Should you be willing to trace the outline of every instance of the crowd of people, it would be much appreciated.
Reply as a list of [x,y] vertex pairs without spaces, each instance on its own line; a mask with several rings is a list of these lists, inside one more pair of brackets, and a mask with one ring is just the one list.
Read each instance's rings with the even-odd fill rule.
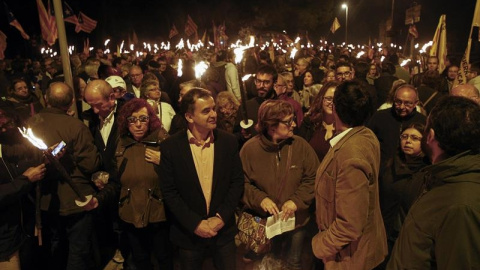
[[[422,72],[399,64],[400,53],[392,49],[356,58],[348,49],[338,48],[325,52],[314,48],[302,49],[292,59],[270,49],[249,48],[239,66],[232,63],[234,55],[230,50],[206,51],[195,54],[169,51],[137,58],[132,55],[105,55],[101,48],[94,50],[94,55],[72,55],[73,87],[66,85],[60,58],[0,60],[0,248],[0,269],[102,269],[112,260],[127,269],[202,269],[206,257],[216,269],[238,269],[237,252],[242,254],[243,265],[261,265],[268,258],[279,262],[275,268],[292,269],[475,269],[480,266],[480,203],[478,195],[480,191],[480,63],[470,63],[467,84],[454,83],[460,66],[452,59],[444,70],[438,70],[438,58],[430,55]],[[259,219],[271,216],[284,220],[295,218],[295,229],[271,238],[271,251],[260,254],[248,249],[237,239],[237,219],[243,210]],[[17,131],[28,126],[48,147],[44,155]],[[200,59],[210,62],[202,77],[195,78],[194,62]],[[52,158],[46,158],[61,141],[67,146]],[[181,75],[177,69],[178,58],[184,60]],[[242,74],[254,74],[244,82],[239,79]]]

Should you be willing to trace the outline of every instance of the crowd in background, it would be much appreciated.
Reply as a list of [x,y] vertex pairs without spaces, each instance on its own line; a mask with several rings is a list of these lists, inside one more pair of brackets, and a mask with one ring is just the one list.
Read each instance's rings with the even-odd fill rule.
[[[61,57],[0,60],[0,157],[3,161],[0,197],[1,233],[0,262],[18,262],[12,269],[39,269],[39,265],[54,269],[102,269],[111,259],[124,264],[125,269],[173,269],[176,263],[183,269],[198,269],[212,247],[214,265],[219,269],[229,269],[236,264],[230,257],[236,246],[231,243],[236,232],[235,213],[241,209],[263,218],[270,215],[296,218],[295,230],[272,239],[272,250],[267,255],[245,250],[243,257],[245,264],[259,262],[269,256],[283,262],[288,269],[336,269],[341,266],[353,269],[377,269],[432,268],[436,265],[451,266],[463,257],[456,254],[465,249],[476,250],[465,237],[452,253],[452,262],[433,256],[424,264],[404,250],[429,249],[437,243],[409,243],[408,233],[423,241],[411,231],[414,221],[424,224],[425,234],[442,234],[408,214],[410,209],[422,214],[415,202],[430,206],[418,198],[427,198],[426,193],[436,187],[430,168],[443,159],[432,160],[432,154],[421,145],[433,124],[426,121],[429,113],[442,116],[440,106],[464,106],[478,126],[478,109],[468,107],[480,103],[480,63],[471,63],[467,74],[468,84],[454,84],[460,66],[455,59],[448,59],[445,70],[438,70],[438,57],[424,57],[424,65],[409,64],[401,66],[402,55],[394,48],[383,48],[357,57],[356,51],[331,46],[328,50],[309,48],[299,50],[293,58],[272,48],[248,48],[239,65],[233,63],[234,56],[231,50],[204,50],[194,53],[178,50],[140,56],[104,54],[103,49],[95,49],[92,55],[76,54],[69,56],[74,83],[72,88],[65,84]],[[68,144],[58,158],[82,193],[95,195],[85,207],[74,206],[73,200],[77,195],[43,158],[39,152],[21,138],[15,127],[31,127],[52,148],[62,140]],[[468,166],[456,160],[463,171],[478,179],[478,144],[468,140],[460,146],[436,145],[446,159],[471,150]],[[366,174],[365,183],[350,183],[341,174],[345,162]],[[342,144],[336,136],[345,132],[359,134],[349,145],[349,152],[342,154]],[[195,78],[195,63],[206,60],[210,65],[201,77]],[[199,185],[185,181],[183,187],[177,182],[188,177],[188,169],[197,173]],[[463,211],[471,225],[478,216],[478,207]],[[43,246],[39,246],[32,232],[42,228],[44,236]],[[108,172],[109,178],[105,183],[90,175],[100,171]],[[449,96],[460,96],[472,100],[449,104]],[[191,167],[180,165],[191,161],[181,159],[191,150],[193,158]],[[199,189],[202,199],[198,201],[190,189]],[[476,268],[478,260],[460,263]],[[466,229],[478,240],[478,229]],[[438,218],[456,219],[450,212]],[[243,82],[239,78],[246,74],[255,75]],[[253,127],[244,127],[248,119],[253,120]],[[457,136],[471,137],[468,132]],[[178,70],[179,59],[183,70]],[[465,204],[478,205],[478,201]]]

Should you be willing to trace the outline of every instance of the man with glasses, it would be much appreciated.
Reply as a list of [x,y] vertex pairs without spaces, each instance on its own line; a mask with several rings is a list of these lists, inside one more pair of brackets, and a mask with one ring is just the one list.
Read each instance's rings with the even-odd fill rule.
[[[253,120],[255,126],[257,122],[258,118],[258,110],[261,104],[267,99],[271,99],[277,96],[273,88],[274,83],[277,79],[277,73],[273,66],[267,65],[263,65],[258,68],[254,81],[257,93],[257,97],[251,99],[247,101],[247,108],[248,118]],[[240,118],[242,114],[241,110],[238,115]],[[252,135],[256,134],[254,130]]]
[[399,139],[401,129],[413,123],[420,123],[425,124],[426,118],[423,114],[417,112],[416,107],[418,103],[418,92],[412,85],[406,84],[401,84],[395,91],[393,107],[375,112],[369,121],[367,126],[375,133],[380,143],[382,164],[381,169],[382,171],[384,163],[393,156],[399,145]]
[[294,113],[296,120],[296,124],[295,131],[297,131],[301,124],[303,120],[303,112],[301,104],[295,100],[287,94],[287,81],[286,77],[282,74],[278,74],[278,76],[277,80],[274,85],[274,89],[278,99],[284,100],[291,104],[294,109]]
[[336,72],[336,80],[340,82],[353,80],[352,79],[354,78],[354,73],[351,64],[348,62],[339,62],[337,63]]
[[134,65],[130,68],[129,73],[129,78],[130,80],[128,85],[127,86],[127,92],[134,93],[136,98],[140,98],[140,87],[142,82],[143,76],[143,70],[138,66]]
[[423,185],[421,193],[409,210],[393,250],[387,269],[478,269],[480,262],[479,252],[480,248],[480,202],[478,195],[480,191],[480,142],[479,138],[480,130],[480,109],[477,103],[462,97],[446,97],[441,99],[429,114],[426,127],[423,134],[422,147],[432,162],[431,166],[423,167],[421,180]]
[[466,75],[468,80],[468,84],[474,85],[477,89],[480,89],[480,62],[477,62],[469,64],[469,69],[467,74]]

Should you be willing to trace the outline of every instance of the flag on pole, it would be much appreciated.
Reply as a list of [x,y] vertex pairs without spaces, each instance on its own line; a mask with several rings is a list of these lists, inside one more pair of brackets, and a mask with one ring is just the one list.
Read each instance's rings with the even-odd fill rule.
[[67,22],[77,25],[79,24],[79,23],[78,19],[73,10],[67,3],[67,2],[64,1],[63,4],[63,11],[64,21]]
[[85,55],[89,55],[90,54],[89,45],[89,38],[86,38],[86,40],[84,42],[83,52]]
[[6,3],[4,1],[5,11],[7,12],[7,16],[9,24],[14,27],[19,31],[21,35],[24,39],[29,40],[30,38],[28,34],[26,33],[21,25],[15,17],[14,15],[9,9]]
[[478,34],[479,41],[480,43],[480,2],[477,0],[474,12],[474,16],[472,22],[472,30],[473,32],[473,27],[479,27],[479,36]]
[[179,33],[175,25],[173,24],[172,28],[170,30],[169,35],[169,39],[170,39],[175,36],[179,34]]
[[1,30],[0,33],[0,60],[3,60],[5,58],[4,53],[5,50],[7,46],[7,40],[6,42],[7,37]]
[[340,27],[341,26],[339,22],[337,17],[335,17],[335,18],[330,29],[330,30],[332,33],[332,34],[336,32],[336,29],[337,31]]
[[197,33],[197,31],[198,27],[193,20],[188,14],[187,17],[187,21],[185,27],[185,34],[188,36],[190,36]]
[[206,30],[205,30],[201,40],[203,44],[205,44],[206,38]]
[[418,32],[416,27],[413,23],[412,26],[411,24],[408,31],[411,36],[415,39],[419,38],[418,37]]
[[42,34],[42,38],[46,41],[49,46],[52,46],[57,38],[57,27],[54,16],[51,16],[50,9],[47,11],[42,1],[43,0],[36,0],[39,16],[41,30]]
[[213,37],[214,45],[215,49],[219,49],[219,43],[217,33],[217,26],[216,26],[214,21],[212,19],[213,31]]
[[96,27],[97,23],[98,22],[94,20],[85,15],[84,13],[80,12],[79,11],[78,20],[79,23],[78,23],[75,30],[77,33],[81,31],[83,31],[87,33],[91,33]]
[[446,16],[444,13],[440,18],[433,40],[433,42],[432,46],[430,50],[430,56],[435,56],[439,59],[439,64],[438,69],[439,73],[442,73],[445,68],[446,56],[447,56],[446,37]]
[[469,68],[469,58],[471,47],[471,37],[470,37],[467,43],[467,47],[460,63],[458,74],[453,84],[453,86],[459,85],[460,84],[464,84],[468,82],[467,75]]
[[138,37],[135,30],[133,30],[131,42],[132,41],[131,45],[132,44],[137,45],[139,42]]
[[467,83],[468,80],[466,75],[467,75],[469,68],[469,60],[471,48],[472,38],[473,27],[479,27],[480,25],[480,2],[477,0],[474,12],[474,14],[471,27],[470,35],[468,39],[467,46],[466,50],[460,63],[459,70],[457,77],[454,82],[454,86]]

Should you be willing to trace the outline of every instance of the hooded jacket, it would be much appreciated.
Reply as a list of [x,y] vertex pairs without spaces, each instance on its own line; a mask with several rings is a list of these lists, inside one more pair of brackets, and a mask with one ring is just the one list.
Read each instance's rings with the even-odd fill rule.
[[425,174],[424,191],[410,209],[395,245],[387,269],[480,269],[480,195],[480,154],[467,151],[427,167],[422,170]]

